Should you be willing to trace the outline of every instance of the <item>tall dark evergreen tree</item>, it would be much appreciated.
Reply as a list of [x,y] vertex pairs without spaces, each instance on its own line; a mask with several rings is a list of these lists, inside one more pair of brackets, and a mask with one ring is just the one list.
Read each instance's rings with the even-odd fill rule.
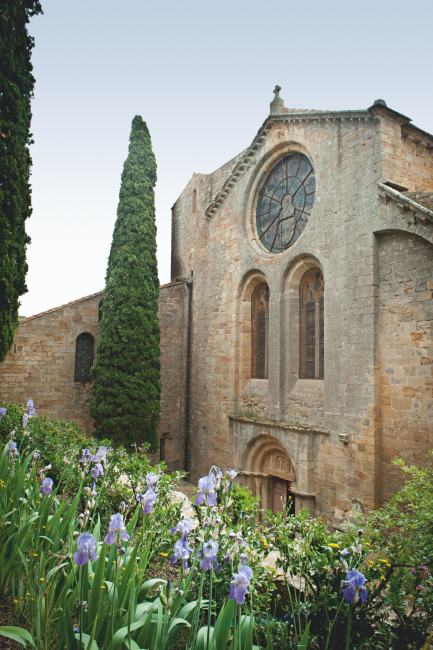
[[34,40],[28,33],[27,26],[30,17],[43,12],[40,3],[35,0],[0,0],[0,7],[0,363],[13,344],[15,330],[18,324],[19,297],[27,292],[25,277],[28,269],[26,261],[26,247],[31,242],[25,231],[25,221],[31,214],[31,192],[29,183],[31,162],[28,146],[32,143],[30,130],[31,116],[31,102],[35,82],[32,72],[33,67],[30,61]]
[[155,158],[147,125],[140,116],[135,116],[132,123],[128,156],[123,168],[116,221],[108,264],[96,363],[92,369],[94,398],[90,404],[90,412],[95,421],[96,432],[101,437],[110,437],[117,443],[134,440],[149,442],[153,452],[159,447],[156,426],[160,412],[160,330],[158,318],[159,283],[157,269],[154,188],[157,179]]

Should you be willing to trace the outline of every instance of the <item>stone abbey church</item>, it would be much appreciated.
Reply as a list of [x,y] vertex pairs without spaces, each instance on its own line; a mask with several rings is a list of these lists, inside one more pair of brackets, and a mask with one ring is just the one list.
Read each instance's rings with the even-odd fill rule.
[[[162,365],[162,417],[159,425],[160,455],[172,470],[187,468],[193,482],[213,465],[239,470],[239,479],[261,497],[262,507],[277,510],[290,494],[294,511],[305,508],[339,526],[354,508],[377,508],[401,483],[400,471],[390,462],[396,458],[423,465],[433,441],[433,136],[412,125],[410,119],[378,100],[369,108],[349,112],[286,109],[277,86],[269,114],[249,147],[212,174],[195,174],[172,208],[172,250],[171,283],[160,288],[160,310]],[[22,402],[33,397],[38,413],[74,421],[92,431],[88,407],[92,391],[90,372],[98,339],[101,292],[21,321],[13,348],[0,369],[0,394],[3,399]]]

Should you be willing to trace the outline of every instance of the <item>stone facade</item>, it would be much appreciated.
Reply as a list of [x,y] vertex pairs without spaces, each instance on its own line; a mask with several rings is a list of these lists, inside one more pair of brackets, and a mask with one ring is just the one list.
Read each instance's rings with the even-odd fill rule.
[[[295,468],[285,476],[296,499],[296,510],[304,506],[338,525],[356,508],[375,508],[398,486],[399,474],[389,462],[398,457],[423,464],[426,450],[433,446],[432,350],[433,213],[422,199],[433,190],[433,137],[411,125],[410,120],[378,101],[367,110],[331,112],[287,110],[278,96],[251,146],[211,175],[195,174],[172,209],[172,278],[194,272],[189,470],[194,481],[212,464],[239,469],[242,479],[269,507],[271,478],[277,475],[267,460],[276,452]],[[289,152],[301,152],[313,163],[317,186],[314,206],[306,228],[294,245],[279,255],[268,253],[260,243],[254,221],[259,191],[271,170]],[[322,271],[325,283],[324,314],[325,380],[300,378],[299,286],[305,271],[314,267]],[[251,377],[251,297],[256,285],[265,281],[270,289],[269,320],[268,380]]]
[[[400,458],[423,465],[427,450],[433,448],[433,137],[410,124],[410,120],[378,100],[368,109],[356,111],[319,111],[286,109],[277,91],[270,114],[247,149],[210,175],[195,174],[172,208],[172,284],[161,288],[162,414],[159,433],[170,470],[186,466],[194,482],[214,464],[239,471],[240,480],[261,497],[263,508],[275,507],[275,485],[288,487],[297,511],[304,507],[339,527],[355,508],[373,509],[400,486],[401,475],[390,460]],[[91,430],[87,407],[92,387],[76,385],[73,380],[74,348],[77,335],[85,330],[98,337],[98,306],[101,294],[95,295],[20,323],[15,346],[0,369],[1,397],[23,401],[32,396],[39,412],[76,421]],[[305,228],[295,243],[279,254],[268,253],[259,239],[255,218],[260,191],[272,170],[285,156],[295,152],[309,158],[316,178],[315,202]],[[301,280],[314,268],[324,283],[324,303],[315,305],[315,346],[324,360],[324,379],[303,376],[305,310],[300,298]],[[268,285],[269,300],[259,329],[258,306],[252,321],[252,299],[255,287]],[[259,339],[266,344],[264,380],[256,375]],[[188,357],[188,295],[192,285],[190,356]]]

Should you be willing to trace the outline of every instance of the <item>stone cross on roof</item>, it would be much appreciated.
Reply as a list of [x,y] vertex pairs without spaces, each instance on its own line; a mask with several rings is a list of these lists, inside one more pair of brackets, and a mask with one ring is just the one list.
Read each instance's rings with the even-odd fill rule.
[[275,96],[273,100],[270,105],[270,113],[272,114],[276,114],[280,113],[282,108],[284,108],[284,101],[279,95],[281,88],[279,85],[276,85],[274,91]]

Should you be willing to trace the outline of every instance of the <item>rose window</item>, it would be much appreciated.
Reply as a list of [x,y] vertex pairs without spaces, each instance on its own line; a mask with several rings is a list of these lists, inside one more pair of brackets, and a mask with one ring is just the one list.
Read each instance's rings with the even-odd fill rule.
[[307,157],[300,153],[293,153],[286,156],[276,165],[267,178],[260,192],[257,207],[256,219],[257,233],[264,248],[271,253],[279,253],[284,251],[294,244],[305,228],[314,203],[315,187],[315,177],[313,168]]

